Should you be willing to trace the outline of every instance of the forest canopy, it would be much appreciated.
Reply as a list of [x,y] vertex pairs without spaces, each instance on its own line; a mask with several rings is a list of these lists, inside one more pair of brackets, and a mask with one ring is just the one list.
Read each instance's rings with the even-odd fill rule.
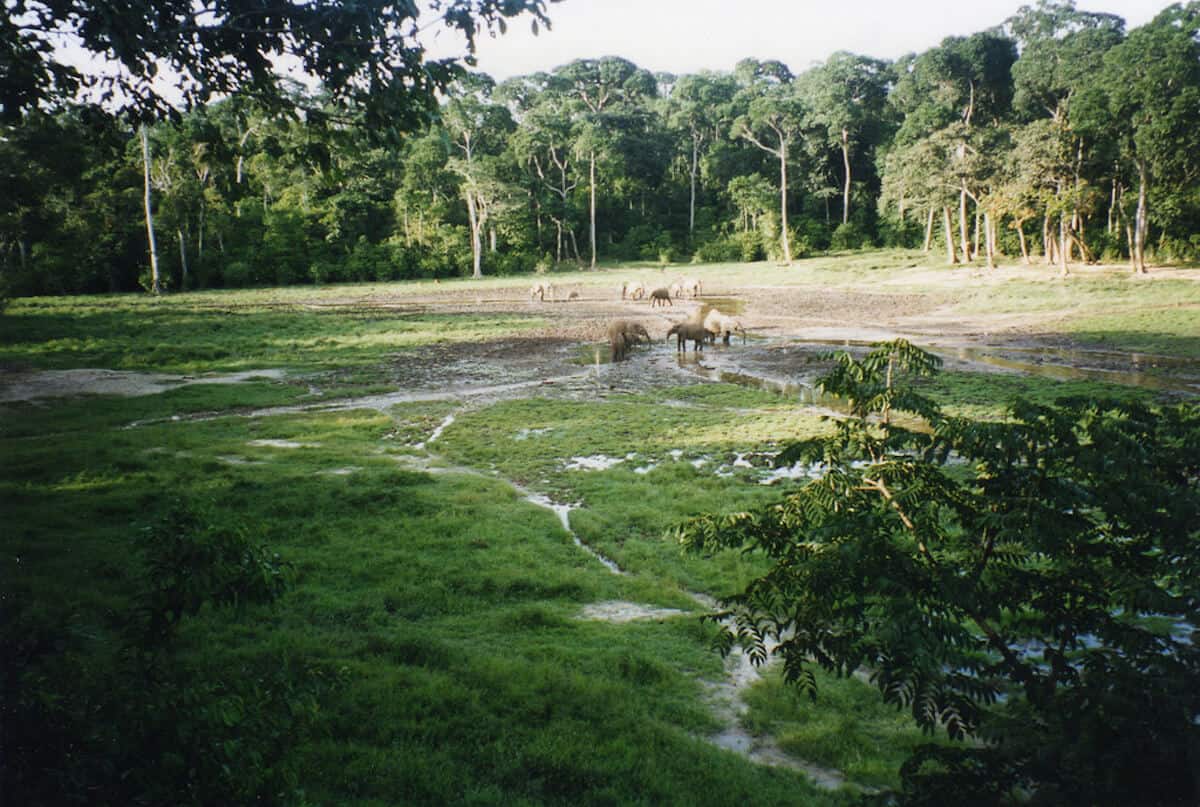
[[[315,22],[311,4],[277,2],[281,29],[250,35],[233,24],[240,5],[222,2],[213,17],[189,21],[190,4],[153,4],[105,27],[78,1],[58,20],[44,17],[50,4],[12,3],[1,34],[5,120],[0,145],[5,196],[0,202],[0,280],[14,294],[123,291],[148,285],[149,257],[142,196],[151,196],[163,283],[172,289],[506,274],[607,260],[689,261],[790,260],[813,252],[877,246],[924,247],[952,264],[1023,260],[1049,263],[1065,274],[1076,262],[1126,262],[1138,272],[1150,261],[1195,260],[1200,252],[1200,4],[1173,5],[1133,31],[1119,17],[1043,0],[987,31],[947,38],[934,48],[891,61],[841,51],[799,74],[783,62],[746,58],[729,71],[657,75],[623,58],[580,59],[547,71],[497,82],[457,62],[425,62],[415,39],[411,4],[321,5],[362,47],[342,53],[340,28]],[[66,100],[84,77],[50,58],[39,31],[71,24],[91,47],[120,55],[125,79],[95,79],[129,103],[124,112]],[[543,22],[544,2],[461,1],[437,4],[447,24],[471,34],[518,14]],[[261,57],[291,48],[327,79],[316,90],[265,75]],[[185,109],[168,111],[150,83],[152,55],[174,66]],[[231,54],[219,70],[196,61],[212,40]],[[134,124],[156,114],[143,152]],[[407,133],[399,140],[380,138],[381,130]]]

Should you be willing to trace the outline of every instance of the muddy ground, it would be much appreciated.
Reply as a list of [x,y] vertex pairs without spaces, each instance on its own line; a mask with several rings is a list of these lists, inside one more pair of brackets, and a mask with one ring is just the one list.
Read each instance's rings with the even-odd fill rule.
[[[949,303],[944,284],[937,295],[891,290],[883,284],[878,291],[820,290],[772,286],[721,287],[710,283],[699,299],[675,299],[670,306],[653,307],[646,301],[621,300],[618,287],[562,286],[556,300],[531,300],[526,287],[442,290],[433,287],[425,294],[356,293],[288,307],[297,311],[350,310],[400,316],[424,313],[534,317],[546,323],[517,337],[475,344],[439,343],[399,353],[382,369],[379,381],[415,395],[435,391],[470,394],[484,386],[545,383],[581,395],[595,394],[597,384],[581,382],[584,369],[594,367],[593,382],[603,379],[605,389],[627,391],[658,385],[722,380],[788,389],[806,387],[820,371],[813,359],[834,348],[903,337],[942,356],[948,369],[1033,373],[1059,379],[1090,378],[1144,386],[1183,396],[1200,394],[1200,359],[1193,357],[1156,357],[1079,344],[1055,330],[1054,323],[1068,312],[973,314],[967,320]],[[0,402],[83,394],[146,395],[190,383],[226,383],[279,372],[265,367],[264,371],[218,376],[178,376],[93,369],[39,372],[0,371]],[[680,357],[664,337],[673,323],[704,315],[711,307],[741,319],[751,338],[708,347],[700,357],[690,353]],[[646,326],[654,341],[619,366],[608,367],[607,326],[616,317],[638,320]],[[336,384],[336,373],[323,382]]]

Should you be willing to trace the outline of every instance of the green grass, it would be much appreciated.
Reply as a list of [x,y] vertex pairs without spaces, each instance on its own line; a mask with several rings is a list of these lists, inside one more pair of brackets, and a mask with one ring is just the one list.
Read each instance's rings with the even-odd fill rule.
[[[311,403],[392,388],[387,368],[409,350],[439,342],[508,338],[545,325],[539,317],[400,313],[368,307],[362,301],[431,293],[432,283],[178,295],[158,300],[134,296],[14,300],[0,319],[0,364],[23,368],[99,367],[192,374],[254,368],[287,367],[285,380],[193,385],[135,399],[98,396],[0,405],[0,504],[5,516],[0,567],[5,603],[0,622],[13,680],[47,698],[21,706],[44,719],[46,750],[70,739],[81,754],[48,756],[50,766],[101,758],[120,745],[130,701],[177,708],[177,737],[213,750],[248,781],[259,775],[291,801],[319,804],[838,804],[853,797],[816,791],[800,774],[762,768],[702,741],[717,728],[703,685],[722,676],[721,660],[688,592],[731,594],[767,567],[754,554],[685,555],[664,533],[690,516],[758,507],[780,494],[734,461],[749,456],[759,464],[785,441],[821,434],[829,425],[778,394],[726,384],[690,385],[627,395],[604,390],[584,401],[532,396],[497,402],[408,403],[385,413],[364,409],[242,417],[252,410]],[[201,510],[214,527],[242,532],[281,557],[293,584],[275,604],[203,609],[185,618],[159,687],[130,677],[125,647],[150,583],[141,536],[180,499]],[[748,723],[807,760],[842,769],[859,785],[892,786],[900,760],[920,735],[861,681],[821,681],[821,701],[812,707],[772,677],[751,692]],[[1129,286],[1122,278],[1081,279],[1080,315],[1070,321],[1088,341],[1193,349],[1191,287],[1164,281]],[[899,288],[932,265],[916,252],[810,258],[789,269],[762,264],[668,268],[712,282]],[[1063,383],[1012,375],[945,373],[925,389],[953,412],[995,418],[1013,396],[1145,394],[1092,382]],[[691,611],[691,615],[617,625],[579,619],[582,606],[607,599]],[[570,517],[576,534],[629,572],[615,576],[575,545],[553,514],[528,502],[508,481],[578,507]],[[553,277],[608,295],[624,276],[645,276],[656,268],[625,266]],[[1018,311],[1047,286],[1023,280],[1004,287],[995,304]],[[436,291],[522,289],[528,277],[442,284]],[[623,460],[605,470],[569,469],[572,459],[600,456]],[[986,299],[953,287],[946,299],[983,309]],[[455,419],[426,452],[416,447],[453,413]],[[1142,315],[1173,295],[1181,307]]]
[[924,743],[949,741],[922,734],[906,712],[883,703],[877,689],[856,678],[838,678],[821,670],[816,671],[818,694],[815,702],[785,683],[774,669],[752,687],[746,699],[750,709],[745,721],[750,730],[775,736],[783,749],[805,759],[842,771],[852,783],[868,787],[898,787],[898,769],[914,747]]

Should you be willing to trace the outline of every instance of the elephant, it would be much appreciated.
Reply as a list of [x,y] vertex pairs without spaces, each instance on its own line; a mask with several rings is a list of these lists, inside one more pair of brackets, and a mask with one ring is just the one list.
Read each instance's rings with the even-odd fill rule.
[[580,293],[576,290],[572,290],[568,295],[567,300],[569,301],[576,300],[580,299]]
[[531,300],[535,298],[544,302],[548,295],[551,300],[554,300],[555,289],[552,283],[542,281],[538,281],[531,287],[530,296]]
[[650,303],[651,307],[664,304],[673,305],[669,290],[665,288],[657,288],[650,293]]
[[622,319],[618,319],[610,323],[608,329],[608,335],[612,351],[612,361],[618,361],[624,359],[630,349],[641,342],[651,342],[650,337],[645,327],[640,323]]
[[696,278],[683,278],[679,283],[682,293],[694,298],[699,297],[702,293],[702,288],[700,280]]
[[671,327],[667,334],[668,339],[673,335],[677,335],[677,352],[686,352],[686,344],[689,339],[693,342],[695,351],[701,351],[708,334],[703,325],[692,322],[683,322]]
[[669,286],[669,291],[672,297],[676,298],[680,298],[682,296],[683,290],[682,284],[680,282],[676,281]]
[[715,309],[709,312],[702,325],[710,337],[710,341],[714,341],[718,335],[723,337],[723,343],[727,345],[730,343],[730,334],[735,333],[742,335],[744,344],[746,340],[746,331],[740,320],[726,315]]
[[645,296],[646,292],[644,284],[640,281],[628,281],[622,285],[622,299],[640,300]]

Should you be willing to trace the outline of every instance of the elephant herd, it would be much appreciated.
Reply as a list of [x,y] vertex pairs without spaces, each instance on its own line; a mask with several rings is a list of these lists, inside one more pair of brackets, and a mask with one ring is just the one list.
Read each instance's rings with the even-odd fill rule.
[[[727,346],[732,335],[741,334],[744,343],[747,337],[745,328],[738,319],[712,309],[702,319],[698,313],[686,321],[675,324],[668,330],[666,338],[676,337],[678,351],[686,353],[688,341],[692,342],[694,351],[702,351],[705,343],[714,343],[719,336]],[[624,282],[620,290],[622,300],[639,301],[647,298],[651,307],[674,306],[673,300],[688,297],[695,299],[702,294],[702,284],[697,278],[680,278],[669,285],[648,290],[644,283],[636,280]],[[644,324],[626,319],[616,319],[610,323],[607,331],[613,361],[623,361],[636,345],[651,343],[651,338]],[[530,288],[530,299],[545,302],[559,299],[559,290],[550,282],[538,281]],[[578,291],[572,291],[564,298],[571,301],[580,297]]]
[[640,300],[649,295],[651,305],[661,305],[672,304],[672,298],[678,299],[685,296],[693,298],[699,297],[702,292],[701,282],[695,278],[680,278],[668,286],[656,288],[648,292],[645,284],[640,281],[628,281],[621,286],[621,299]]
[[[694,318],[674,325],[667,331],[666,339],[676,336],[678,352],[686,352],[688,341],[693,342],[693,351],[702,351],[705,343],[714,343],[718,337],[722,337],[724,344],[728,345],[732,334],[740,334],[745,342],[746,330],[739,320],[713,309],[702,321]],[[632,348],[638,344],[652,341],[644,325],[634,321],[619,319],[610,322],[608,330],[612,361],[624,360]]]

